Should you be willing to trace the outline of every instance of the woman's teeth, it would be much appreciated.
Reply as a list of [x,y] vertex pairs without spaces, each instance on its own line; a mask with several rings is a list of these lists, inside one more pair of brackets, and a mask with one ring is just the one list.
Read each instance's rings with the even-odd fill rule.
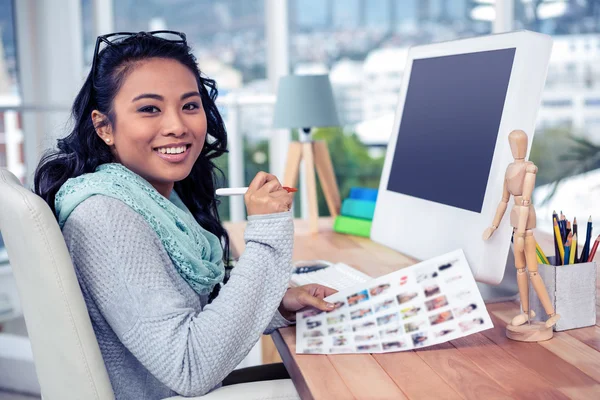
[[180,147],[160,148],[157,149],[157,151],[163,154],[179,154],[185,152],[186,148],[186,146],[182,146]]

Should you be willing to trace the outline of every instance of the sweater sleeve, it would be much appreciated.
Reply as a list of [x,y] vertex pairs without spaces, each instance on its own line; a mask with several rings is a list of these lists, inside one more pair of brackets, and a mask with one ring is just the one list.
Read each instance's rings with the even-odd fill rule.
[[283,317],[279,311],[277,310],[275,314],[267,327],[263,333],[263,334],[268,335],[272,333],[276,330],[280,328],[289,326],[295,324],[295,321],[290,321]]
[[293,224],[291,212],[249,217],[245,235],[246,248],[232,272],[228,283],[222,287],[219,296],[201,310],[190,304],[190,292],[182,287],[182,283],[158,237],[141,216],[120,201],[100,196],[94,196],[78,206],[65,224],[63,232],[78,272],[103,315],[125,347],[158,379],[174,391],[184,396],[199,396],[208,392],[222,381],[243,359],[265,331],[283,322],[277,318],[277,309],[287,287],[292,268]]

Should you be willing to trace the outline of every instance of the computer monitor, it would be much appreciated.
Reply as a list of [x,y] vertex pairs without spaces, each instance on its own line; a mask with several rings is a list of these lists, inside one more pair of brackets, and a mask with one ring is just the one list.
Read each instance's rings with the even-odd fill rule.
[[491,224],[502,196],[503,180],[507,165],[513,161],[507,136],[513,129],[521,129],[528,133],[530,144],[533,137],[536,117],[545,81],[552,44],[550,36],[526,31],[520,31],[412,47],[409,52],[392,133],[387,150],[371,232],[372,239],[413,257],[424,260],[459,248],[463,249],[476,279],[480,282],[498,285],[503,277],[513,230],[508,220],[509,209],[494,236],[487,242],[482,241],[482,232]]

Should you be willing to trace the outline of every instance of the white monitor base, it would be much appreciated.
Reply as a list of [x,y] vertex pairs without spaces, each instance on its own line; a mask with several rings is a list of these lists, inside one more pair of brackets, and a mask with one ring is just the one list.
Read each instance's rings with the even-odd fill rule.
[[485,303],[493,303],[507,301],[512,301],[518,299],[519,293],[516,278],[516,270],[514,262],[514,256],[512,244],[509,253],[507,257],[506,266],[503,278],[499,285],[492,285],[476,282]]

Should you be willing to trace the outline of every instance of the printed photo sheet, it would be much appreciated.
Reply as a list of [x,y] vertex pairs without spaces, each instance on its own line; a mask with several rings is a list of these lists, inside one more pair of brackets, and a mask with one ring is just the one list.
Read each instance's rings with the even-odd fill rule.
[[363,353],[381,353],[417,349],[441,343],[488,329],[493,326],[462,249],[443,255],[341,291],[325,299],[337,305],[333,311],[325,312],[313,309],[297,313],[296,352],[306,354]]

